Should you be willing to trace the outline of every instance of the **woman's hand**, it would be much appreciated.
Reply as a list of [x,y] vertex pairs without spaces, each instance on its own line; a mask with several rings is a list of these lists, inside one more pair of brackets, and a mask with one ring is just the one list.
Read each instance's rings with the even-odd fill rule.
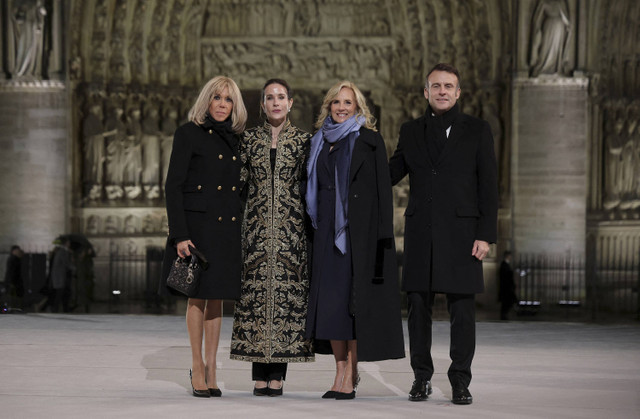
[[179,257],[184,258],[190,256],[191,256],[191,252],[189,250],[189,246],[195,247],[191,240],[186,240],[179,242],[176,247],[177,247],[177,252]]

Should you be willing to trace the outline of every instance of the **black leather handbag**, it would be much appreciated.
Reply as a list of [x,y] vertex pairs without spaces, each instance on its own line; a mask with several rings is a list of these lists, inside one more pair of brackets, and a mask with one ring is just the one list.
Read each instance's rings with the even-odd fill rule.
[[182,258],[178,256],[173,262],[166,282],[167,286],[189,297],[195,296],[201,272],[208,269],[209,263],[201,252],[189,245],[189,250],[191,253],[191,257]]

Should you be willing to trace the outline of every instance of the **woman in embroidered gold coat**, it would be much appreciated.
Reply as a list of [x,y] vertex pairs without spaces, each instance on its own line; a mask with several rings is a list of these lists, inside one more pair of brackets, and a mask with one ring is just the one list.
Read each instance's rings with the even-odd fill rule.
[[244,162],[243,177],[246,181],[247,199],[242,231],[242,242],[244,263],[240,300],[236,303],[231,348],[231,359],[253,362],[252,379],[256,382],[252,393],[257,396],[281,396],[288,362],[306,362],[315,360],[310,342],[304,338],[309,285],[307,265],[307,238],[305,230],[306,223],[303,194],[305,189],[306,167],[310,135],[292,125],[287,116],[293,103],[289,87],[285,80],[271,79],[266,82],[262,91],[261,108],[267,117],[263,125],[246,131],[240,146],[241,156]]

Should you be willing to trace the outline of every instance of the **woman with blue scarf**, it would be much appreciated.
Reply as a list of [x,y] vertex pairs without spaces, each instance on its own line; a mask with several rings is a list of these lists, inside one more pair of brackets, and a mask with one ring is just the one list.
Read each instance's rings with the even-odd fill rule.
[[321,397],[341,400],[354,398],[358,380],[357,361],[377,361],[405,357],[393,230],[393,200],[385,144],[375,127],[375,121],[360,90],[351,82],[343,81],[330,88],[325,97],[316,126],[318,130],[311,140],[311,148],[307,170],[308,178],[306,198],[308,212],[314,230],[311,285],[307,318],[307,337],[315,339],[317,353],[333,353],[336,363],[336,373],[332,388]]

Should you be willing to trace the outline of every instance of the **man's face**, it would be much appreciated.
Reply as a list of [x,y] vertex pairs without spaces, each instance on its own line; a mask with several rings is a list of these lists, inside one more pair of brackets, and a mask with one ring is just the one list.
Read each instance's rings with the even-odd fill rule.
[[424,90],[424,94],[435,114],[440,115],[451,109],[455,104],[460,95],[459,82],[455,74],[443,71],[433,71],[428,78],[428,83]]

